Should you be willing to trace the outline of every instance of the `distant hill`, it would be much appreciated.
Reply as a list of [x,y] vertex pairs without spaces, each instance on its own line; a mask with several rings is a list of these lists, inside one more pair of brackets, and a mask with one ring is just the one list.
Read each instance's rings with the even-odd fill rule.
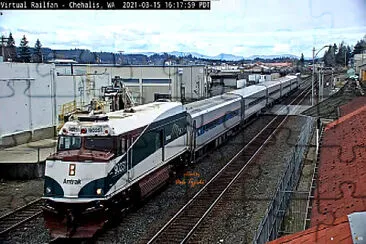
[[279,55],[253,55],[249,57],[248,58],[248,59],[253,60],[257,58],[262,59],[275,59],[284,57],[294,59],[299,59],[299,57],[291,54],[283,54]]
[[[254,55],[247,57],[239,56],[231,54],[222,53],[215,56],[209,56],[194,52],[181,52],[177,51],[169,52],[150,52],[128,53],[96,52],[92,52],[87,49],[79,49],[59,50],[47,48],[42,48],[43,60],[47,61],[55,59],[72,59],[79,63],[93,63],[116,64],[149,65],[147,64],[163,65],[168,60],[172,61],[172,64],[209,63],[213,61],[226,62],[248,61],[257,60],[268,62],[272,60],[283,62],[286,59],[299,59],[299,57],[291,54],[271,55]],[[34,48],[30,48],[31,53],[34,53]],[[20,53],[20,49],[18,46],[17,49],[18,54]],[[308,61],[312,59],[304,58]]]
[[[192,57],[215,60],[237,61],[245,59],[248,60],[253,60],[257,58],[260,59],[273,59],[284,58],[299,59],[299,57],[295,55],[290,54],[270,55],[254,55],[247,57],[230,54],[221,53],[221,54],[214,56],[209,56],[194,52],[182,52],[174,51],[172,52],[167,52],[167,54],[172,55],[174,55],[178,57],[185,57],[189,55],[192,55]],[[150,52],[144,52],[139,54],[146,54],[144,55],[150,56],[154,54],[163,54],[162,52],[158,53]]]

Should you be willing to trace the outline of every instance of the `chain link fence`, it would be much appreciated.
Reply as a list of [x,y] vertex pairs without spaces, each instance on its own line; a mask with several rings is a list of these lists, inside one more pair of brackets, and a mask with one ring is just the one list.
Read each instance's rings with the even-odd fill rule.
[[[266,211],[265,215],[260,224],[255,234],[253,242],[254,244],[267,242],[277,238],[285,215],[290,201],[293,194],[293,190],[297,184],[301,174],[303,156],[307,149],[309,140],[312,134],[312,133],[316,118],[308,117],[306,122],[302,128],[301,133],[292,154],[287,159],[287,166],[284,175],[279,181],[275,195]],[[300,194],[298,204],[306,203],[307,197],[303,202],[304,194]]]

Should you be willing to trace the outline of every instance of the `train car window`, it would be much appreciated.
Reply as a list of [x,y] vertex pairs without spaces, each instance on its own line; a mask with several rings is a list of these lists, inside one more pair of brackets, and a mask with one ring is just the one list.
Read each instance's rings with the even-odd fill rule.
[[85,140],[85,146],[84,144],[85,149],[100,151],[104,151],[109,152],[113,151],[113,137],[86,137]]
[[60,136],[59,138],[58,145],[58,149],[59,151],[70,150],[76,150],[81,148],[81,138],[79,137],[64,136]]
[[125,136],[123,136],[121,140],[121,148],[122,154],[126,152],[127,148],[127,141]]
[[123,149],[123,145],[122,138],[120,135],[117,140],[115,140],[116,145],[116,149],[117,155],[122,155],[124,153]]
[[266,99],[266,97],[264,96],[262,97],[261,97],[249,103],[249,106],[253,106],[253,105],[257,104]]
[[144,133],[137,141],[133,147],[133,154],[132,158],[133,162],[132,163],[134,167],[136,165],[147,157],[154,153],[155,151],[161,147],[160,132],[158,131],[151,131]]
[[139,136],[139,134],[134,134],[136,135],[132,135],[131,139],[132,138],[131,144],[137,140]]
[[280,91],[280,89],[277,89],[277,90],[270,92],[269,95],[272,95]]
[[186,133],[187,128],[186,127],[187,123],[186,118],[181,118],[181,119],[174,121],[170,123],[164,127],[165,135],[165,139],[166,137],[165,143],[167,144]]
[[155,150],[160,149],[158,148],[162,147],[162,143],[161,141],[162,137],[162,133],[160,132],[158,133],[156,133],[155,136]]

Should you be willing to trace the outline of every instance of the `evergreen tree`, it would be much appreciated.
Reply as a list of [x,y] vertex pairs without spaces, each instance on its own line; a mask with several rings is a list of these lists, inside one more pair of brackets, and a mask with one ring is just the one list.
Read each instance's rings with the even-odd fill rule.
[[325,66],[332,67],[334,67],[336,63],[335,55],[335,51],[334,51],[336,47],[336,45],[329,47],[327,51],[326,51],[324,55],[323,60],[325,64]]
[[22,62],[26,62],[26,63],[30,62],[31,56],[30,51],[28,46],[28,42],[24,34],[22,40],[21,38],[20,47],[20,61]]
[[352,55],[353,57],[355,54],[359,54],[366,50],[366,35],[363,40],[358,41],[354,47],[354,49]]
[[5,60],[8,61],[16,61],[17,56],[17,52],[15,44],[15,41],[12,35],[12,33],[10,33],[8,38],[7,45],[5,51]]
[[336,44],[334,42],[333,49],[335,55],[338,51],[338,48]]
[[41,43],[38,38],[37,41],[36,41],[34,50],[33,55],[33,59],[32,57],[33,62],[38,63],[39,63],[43,62],[42,53],[41,47],[42,47]]
[[347,50],[346,45],[345,47],[343,40],[342,42],[339,46],[338,51],[336,55],[336,63],[337,65],[341,65],[344,66],[345,64],[345,59],[347,54]]
[[304,56],[302,52],[300,60],[300,65],[303,66],[304,66],[304,61],[305,63],[304,58]]

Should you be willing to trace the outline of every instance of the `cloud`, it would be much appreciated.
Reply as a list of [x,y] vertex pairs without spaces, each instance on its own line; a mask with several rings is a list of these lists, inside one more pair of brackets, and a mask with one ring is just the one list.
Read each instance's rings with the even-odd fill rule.
[[211,11],[162,11],[134,11],[46,11],[42,11],[42,16],[36,11],[4,11],[6,16],[1,23],[0,31],[7,35],[12,30],[15,39],[19,41],[23,34],[27,32],[27,39],[33,44],[38,37],[44,47],[65,48],[85,47],[93,51],[120,51],[131,52],[136,50],[161,52],[166,51],[198,52],[204,54],[214,56],[220,53],[231,53],[237,55],[247,56],[259,54],[277,54],[281,52],[288,52],[299,56],[303,52],[305,56],[311,56],[311,48],[331,43],[338,43],[343,40],[348,44],[354,45],[366,32],[366,18],[364,10],[366,6],[364,0],[345,1],[337,0],[327,0],[319,1],[311,0],[303,1],[281,0],[275,1],[221,0],[211,2]]
[[29,30],[18,28],[17,31],[20,32],[24,33],[24,34],[39,35],[44,35],[48,34],[48,32],[36,31]]

